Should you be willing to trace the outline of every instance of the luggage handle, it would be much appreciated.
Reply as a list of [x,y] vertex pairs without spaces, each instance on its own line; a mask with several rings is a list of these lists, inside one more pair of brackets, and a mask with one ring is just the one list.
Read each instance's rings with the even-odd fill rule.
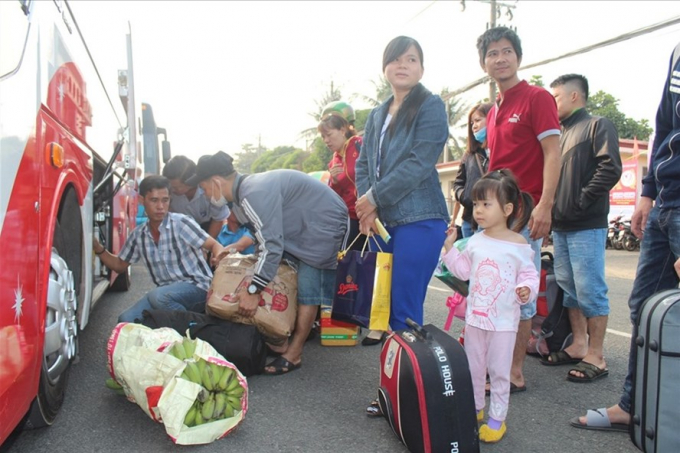
[[431,334],[424,330],[424,328],[420,325],[411,319],[407,317],[405,321],[413,330],[415,334],[423,340],[427,340],[431,339]]

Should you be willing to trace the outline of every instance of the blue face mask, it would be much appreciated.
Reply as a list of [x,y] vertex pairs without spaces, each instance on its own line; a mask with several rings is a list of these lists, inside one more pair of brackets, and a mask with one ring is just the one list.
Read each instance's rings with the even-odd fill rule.
[[477,142],[482,143],[486,140],[487,134],[486,127],[485,127],[480,130],[474,133],[474,136]]

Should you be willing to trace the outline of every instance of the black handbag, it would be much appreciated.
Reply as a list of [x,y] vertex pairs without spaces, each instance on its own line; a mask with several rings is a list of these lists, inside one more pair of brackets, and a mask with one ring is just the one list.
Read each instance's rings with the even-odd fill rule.
[[198,338],[209,343],[219,353],[227,360],[233,363],[243,375],[248,376],[262,373],[265,365],[267,350],[262,336],[255,326],[235,323],[208,315],[189,311],[165,310],[144,310],[142,324],[150,328],[171,327],[181,335],[185,336],[188,328],[190,338]]

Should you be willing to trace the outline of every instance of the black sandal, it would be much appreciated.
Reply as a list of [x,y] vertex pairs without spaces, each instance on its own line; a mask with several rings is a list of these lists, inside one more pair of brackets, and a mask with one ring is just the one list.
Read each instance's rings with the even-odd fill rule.
[[377,399],[372,401],[366,410],[366,415],[370,417],[382,417],[383,413],[380,408],[378,400]]

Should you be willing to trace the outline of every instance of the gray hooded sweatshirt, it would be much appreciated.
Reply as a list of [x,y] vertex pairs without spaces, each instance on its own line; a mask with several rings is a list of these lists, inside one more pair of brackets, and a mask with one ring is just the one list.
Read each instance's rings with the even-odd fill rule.
[[249,224],[258,243],[257,248],[258,256],[253,281],[261,290],[274,278],[285,251],[310,266],[321,269],[335,269],[337,265],[337,253],[345,246],[344,242],[348,221],[348,210],[343,200],[328,186],[302,172],[295,170],[274,170],[251,175],[237,174],[232,190],[234,200],[233,209],[240,223]]

